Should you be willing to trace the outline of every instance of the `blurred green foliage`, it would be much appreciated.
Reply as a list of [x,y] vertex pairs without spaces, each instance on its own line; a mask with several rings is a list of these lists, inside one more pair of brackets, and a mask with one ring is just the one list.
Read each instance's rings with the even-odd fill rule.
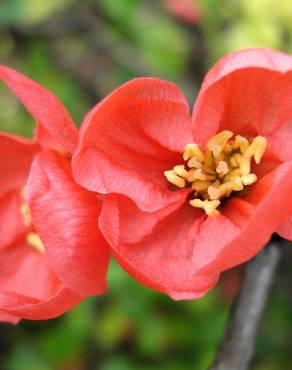
[[[196,24],[189,24],[169,13],[162,0],[92,0],[79,2],[75,0],[1,0],[0,5],[0,62],[24,72],[55,93],[66,105],[78,126],[89,108],[115,87],[132,78],[143,75],[158,76],[178,83],[191,102],[195,97],[204,74],[213,62],[225,53],[246,47],[271,47],[292,53],[292,9],[290,0],[272,0],[209,0],[193,1],[201,7],[202,15]],[[205,370],[210,363],[223,333],[229,309],[219,287],[199,300],[188,302],[173,302],[168,297],[145,288],[134,281],[119,268],[116,263],[112,263],[109,274],[109,292],[105,296],[88,299],[74,310],[55,320],[44,322],[22,322],[19,326],[0,325],[0,370],[134,370],[138,369],[145,370]],[[290,250],[275,285],[259,336],[253,370],[287,370],[291,368],[292,329],[291,300],[289,282],[291,278],[291,254]],[[20,104],[4,87],[0,85],[0,129],[29,137],[33,135],[33,121]]]

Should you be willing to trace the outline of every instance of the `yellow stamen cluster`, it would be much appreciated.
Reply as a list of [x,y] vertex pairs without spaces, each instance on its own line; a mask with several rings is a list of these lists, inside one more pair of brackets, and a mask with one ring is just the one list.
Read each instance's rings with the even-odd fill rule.
[[[29,232],[26,237],[26,242],[41,253],[44,253],[44,246],[41,240],[38,235],[34,232]],[[30,210],[27,204],[23,203],[22,203],[20,207],[20,211],[23,217],[24,225],[28,227],[30,227],[32,223],[32,220]]]
[[168,181],[179,188],[183,188],[189,185],[194,191],[194,199],[190,200],[190,204],[194,207],[203,209],[209,217],[217,217],[220,213],[217,208],[220,206],[222,199],[230,196],[232,192],[238,192],[257,181],[257,176],[251,172],[251,161],[253,157],[256,164],[259,164],[267,146],[267,141],[262,135],[249,140],[242,136],[238,135],[232,140],[233,134],[231,131],[224,130],[213,137],[208,141],[204,152],[195,144],[186,144],[183,159],[188,163],[175,166],[172,170],[165,171],[164,174]]

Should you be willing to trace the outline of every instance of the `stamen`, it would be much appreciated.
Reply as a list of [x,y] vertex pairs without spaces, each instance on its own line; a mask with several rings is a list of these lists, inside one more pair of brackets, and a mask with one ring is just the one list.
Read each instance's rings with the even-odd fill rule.
[[200,168],[202,167],[202,163],[198,161],[199,160],[195,157],[193,157],[188,161],[187,165],[188,163],[188,167],[193,168]]
[[215,184],[214,186],[214,184],[208,187],[208,194],[211,200],[214,200],[219,199],[220,195],[220,191],[219,186]]
[[241,153],[245,153],[249,146],[249,144],[248,140],[244,137],[240,135],[235,136],[234,149],[240,148]]
[[218,208],[222,199],[228,197],[236,192],[243,190],[245,186],[249,186],[257,181],[257,175],[250,173],[251,167],[251,162],[254,157],[256,164],[259,164],[267,146],[267,141],[264,137],[260,136],[254,138],[250,144],[246,137],[239,135],[232,139],[233,133],[226,130],[219,133],[209,140],[206,145],[206,150],[204,154],[196,144],[186,144],[183,158],[187,163],[187,165],[177,165],[171,170],[165,171],[164,173],[168,181],[181,189],[187,185],[194,190],[193,194],[194,198],[189,203],[194,207],[203,209],[208,216],[215,217],[220,214]]
[[246,174],[248,175],[243,175],[242,178],[242,183],[245,185],[250,185],[256,182],[257,180],[257,176],[254,174]]
[[219,175],[221,173],[225,175],[226,174],[228,173],[228,166],[226,162],[224,161],[220,161],[217,167],[216,166],[216,171]]
[[256,164],[259,164],[264,153],[266,149],[267,145],[267,141],[264,137],[260,136],[257,136],[250,145],[248,149],[244,154],[244,156],[248,158],[248,157],[252,158],[254,155],[254,157]]
[[224,147],[228,141],[233,135],[233,134],[231,131],[225,130],[219,133],[208,141],[206,147],[208,149],[212,152],[213,152],[214,157],[218,157],[221,152],[223,151]]
[[192,157],[196,157],[199,162],[202,162],[204,158],[204,155],[200,149],[197,144],[187,144],[184,149],[183,159],[186,161]]
[[194,199],[190,201],[189,200],[190,205],[191,205],[196,208],[200,208],[204,209],[207,215],[211,217],[216,217],[219,215],[219,211],[216,208],[220,205],[220,201],[218,200],[212,200],[210,201],[206,200]]
[[185,166],[183,165],[178,165],[174,167],[173,170],[175,174],[181,177],[186,177],[188,172],[185,168]]
[[23,203],[20,207],[20,211],[23,217],[24,225],[26,226],[30,226],[32,222],[30,210],[27,204]]
[[168,181],[174,185],[179,187],[180,188],[184,188],[185,186],[185,180],[177,175],[175,173],[173,170],[168,170],[170,171],[165,171],[164,174]]
[[26,242],[31,246],[38,250],[39,252],[44,253],[45,249],[43,244],[41,240],[37,234],[33,232],[30,233],[29,232],[26,238]]

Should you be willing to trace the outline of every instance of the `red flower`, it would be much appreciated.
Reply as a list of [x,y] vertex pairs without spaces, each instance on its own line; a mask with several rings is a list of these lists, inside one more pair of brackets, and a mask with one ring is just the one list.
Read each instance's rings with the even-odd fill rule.
[[200,19],[201,15],[201,10],[199,6],[196,2],[196,0],[165,0],[165,3],[167,8],[171,13],[184,21],[188,23],[195,23]]
[[76,184],[72,177],[70,158],[76,146],[78,135],[75,125],[61,102],[49,92],[31,80],[14,70],[0,66],[0,78],[22,102],[37,122],[36,137],[32,141],[4,133],[0,133],[0,219],[0,320],[16,322],[21,318],[32,319],[47,319],[58,315],[71,308],[87,295],[104,293],[106,287],[105,278],[109,257],[107,244],[96,227],[101,205],[95,194],[87,191]]
[[[205,78],[191,117],[187,102],[176,85],[153,78],[143,78],[132,81],[119,88],[91,111],[83,124],[80,145],[73,159],[73,173],[79,184],[92,191],[108,194],[104,203],[99,222],[100,228],[111,246],[113,254],[128,273],[147,286],[166,293],[175,299],[189,299],[199,297],[216,284],[220,273],[249,259],[259,251],[275,231],[292,240],[292,203],[290,194],[292,186],[292,152],[290,143],[292,131],[292,57],[267,49],[241,51],[225,57],[214,66]],[[165,177],[178,186],[172,186]]]

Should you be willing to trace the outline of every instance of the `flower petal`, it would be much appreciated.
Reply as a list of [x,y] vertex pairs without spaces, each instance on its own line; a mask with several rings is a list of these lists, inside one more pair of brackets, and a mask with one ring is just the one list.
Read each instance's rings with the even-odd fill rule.
[[45,146],[49,144],[50,148],[71,153],[73,152],[77,143],[78,134],[77,129],[63,104],[50,92],[38,84],[22,74],[10,68],[0,65],[0,78],[19,99],[35,119],[38,124],[38,134],[39,142]]
[[0,284],[0,311],[17,316],[21,318],[34,319],[47,319],[57,316],[71,308],[81,301],[80,297],[68,289],[65,288],[53,272],[48,262],[46,255],[39,252],[22,240],[1,250],[0,257],[0,271],[1,275]]
[[10,190],[23,187],[27,179],[32,161],[34,157],[40,150],[40,146],[30,141],[20,137],[0,132],[0,154],[1,158],[0,165],[0,195]]
[[207,74],[201,88],[193,113],[193,122],[195,133],[195,137],[199,144],[203,144],[218,131],[228,129],[237,134],[258,134],[267,136],[272,134],[283,125],[291,122],[292,96],[292,57],[280,52],[267,49],[248,49],[231,54],[221,59]]
[[19,317],[23,319],[34,320],[45,320],[57,317],[58,316],[75,307],[79,303],[81,302],[81,298],[75,293],[69,289],[63,288],[54,296],[47,300],[42,301],[18,294],[5,292],[0,292],[0,308],[1,306],[3,311],[10,315],[14,315]]
[[4,194],[0,198],[0,250],[5,247],[14,242],[18,238],[26,232],[27,228],[24,222],[24,218],[21,212],[21,205],[22,203],[20,194],[20,190],[14,190]]
[[124,199],[117,195],[106,198],[99,222],[101,230],[111,246],[113,254],[128,273],[143,284],[157,290],[165,292],[175,299],[189,299],[198,297],[214,286],[221,272],[246,261],[255,255],[269,239],[277,226],[292,213],[292,204],[289,197],[292,186],[292,179],[290,175],[292,170],[292,162],[287,162],[259,180],[243,198],[235,197],[228,200],[222,209],[222,214],[214,219],[205,216],[203,211],[194,209],[187,204],[179,208],[166,210],[163,214],[141,212],[130,200]]
[[173,192],[169,190],[169,185],[165,179],[163,172],[182,161],[181,155],[185,144],[193,141],[192,131],[187,102],[177,87],[173,84],[152,78],[142,78],[131,81],[116,90],[93,109],[86,117],[81,130],[81,138],[79,148],[73,159],[73,166],[74,176],[80,184],[90,190],[105,194],[114,192],[128,196],[136,202],[141,209],[148,210],[156,210],[179,200],[184,192]]
[[[223,215],[214,220],[210,219],[201,225],[200,234],[206,236],[198,241],[196,252],[194,256],[194,267],[200,273],[207,273],[207,271],[222,271],[242,263],[253,257],[267,243],[279,224],[285,220],[292,212],[292,204],[290,195],[292,186],[292,180],[291,176],[292,166],[292,162],[290,161],[278,167],[277,169],[260,179],[246,195],[241,198],[234,197],[227,201],[226,205],[223,209],[222,214]],[[229,228],[225,230],[221,223],[221,217],[223,217],[230,223]],[[233,225],[233,231],[231,232],[231,225]]]
[[0,311],[0,322],[5,322],[13,324],[17,324],[21,319],[20,318],[9,314],[2,311]]
[[83,296],[103,293],[106,289],[106,276],[109,260],[109,247],[99,232],[97,224],[101,206],[101,202],[97,198],[96,194],[90,192],[77,185],[72,178],[70,162],[65,158],[56,152],[48,151],[40,154],[34,161],[27,186],[27,200],[32,213],[33,225],[43,241],[47,255],[54,269],[65,285]]
[[281,237],[286,239],[292,241],[292,216],[289,216],[286,220],[279,225],[276,231]]
[[195,252],[195,239],[203,218],[203,213],[193,208],[187,204],[182,207],[180,203],[154,213],[142,212],[130,199],[117,195],[112,195],[105,198],[99,222],[100,228],[111,246],[113,255],[128,273],[143,284],[151,288],[168,294],[174,299],[194,299],[202,295],[215,284],[218,278],[218,273],[198,274],[193,269],[192,257]]

